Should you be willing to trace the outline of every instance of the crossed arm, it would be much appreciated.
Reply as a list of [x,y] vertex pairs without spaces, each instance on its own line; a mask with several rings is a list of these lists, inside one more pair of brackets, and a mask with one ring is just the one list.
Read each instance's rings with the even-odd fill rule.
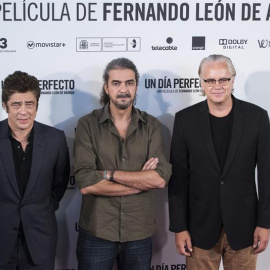
[[121,196],[134,194],[139,193],[144,190],[147,190],[157,188],[163,188],[166,184],[165,180],[161,178],[157,172],[153,169],[156,169],[158,165],[158,158],[150,158],[144,165],[141,171],[135,172],[122,171],[116,170],[113,177],[115,182],[111,182],[104,179],[93,185],[83,188],[80,190],[82,194],[90,194],[102,196]]

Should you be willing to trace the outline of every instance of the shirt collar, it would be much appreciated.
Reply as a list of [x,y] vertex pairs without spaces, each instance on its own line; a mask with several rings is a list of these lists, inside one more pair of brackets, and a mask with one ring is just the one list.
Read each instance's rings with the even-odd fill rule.
[[[110,119],[110,111],[109,106],[110,102],[109,102],[103,107],[101,115],[99,122],[99,123],[103,123]],[[132,122],[138,122],[139,120],[143,122],[146,122],[146,120],[142,115],[139,109],[136,109],[132,104]]]
[[[32,128],[29,135],[27,139],[29,141],[27,142],[32,142],[33,141],[34,127],[32,127]],[[12,134],[12,132],[10,126],[8,126],[8,137],[11,139],[15,139]]]

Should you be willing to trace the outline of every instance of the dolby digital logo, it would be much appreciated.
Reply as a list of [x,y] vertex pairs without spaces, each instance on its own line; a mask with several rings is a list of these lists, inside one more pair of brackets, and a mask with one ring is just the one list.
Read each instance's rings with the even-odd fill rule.
[[247,44],[248,44],[248,39],[219,39],[219,45],[222,46],[223,49],[230,50],[241,49],[245,49]]

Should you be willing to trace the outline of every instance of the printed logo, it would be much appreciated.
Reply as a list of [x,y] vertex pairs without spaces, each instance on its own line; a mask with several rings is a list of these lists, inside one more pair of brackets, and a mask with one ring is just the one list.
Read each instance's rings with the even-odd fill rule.
[[219,45],[222,46],[223,49],[245,49],[245,45],[249,44],[247,39],[219,39]]
[[173,40],[171,37],[168,37],[166,40],[167,43],[170,44],[174,41]]
[[88,44],[87,40],[81,40],[79,44],[79,49],[82,50],[88,50],[89,48],[89,42]]
[[35,47],[35,43],[33,41],[29,41],[27,42],[27,46],[29,49],[33,49]]
[[135,38],[131,37],[133,38],[128,38],[128,44],[127,42],[128,46],[128,51],[137,52],[141,51],[141,39],[138,37],[133,37]]
[[220,39],[219,41],[219,45],[227,45],[227,39]]
[[127,38],[108,38],[104,37],[103,39],[102,37],[102,50],[106,52],[122,52],[127,51]]
[[195,36],[193,37],[192,38],[192,50],[205,50],[205,36]]
[[151,49],[154,50],[162,51],[165,50],[178,50],[177,46],[175,46],[171,45],[173,42],[173,38],[169,37],[166,39],[166,43],[170,45],[162,45],[152,46],[151,45]]
[[118,37],[112,38],[114,37],[80,37],[76,39],[77,46],[76,44],[76,51],[79,52],[128,52],[130,51],[135,52],[139,52],[141,49],[141,38],[137,37],[124,37],[122,38]]
[[[39,86],[41,90],[41,94],[46,95],[56,95],[75,94],[75,82],[74,80],[60,79],[59,80],[55,79],[53,80],[39,80]],[[70,180],[70,184],[72,180],[72,178],[71,177]]]
[[67,190],[75,190],[75,176],[70,176],[69,181],[69,186],[68,184]]
[[16,50],[12,50],[8,49],[8,46],[9,44],[7,39],[3,37],[0,37],[0,53],[11,53],[16,52]]
[[83,37],[85,38],[77,38],[77,43],[76,48],[77,46],[77,52],[101,52],[102,50],[102,38],[98,37],[91,37],[93,38],[87,37]]
[[157,265],[153,265],[151,266],[151,270],[186,270],[187,268],[186,269],[186,264],[172,264],[170,265],[162,263],[163,264]]
[[63,48],[67,45],[65,43],[59,42],[40,42],[28,41],[27,43],[27,47],[28,49],[41,48]]
[[270,48],[270,41],[266,39],[261,39],[263,40],[258,40],[259,49],[260,48]]
[[189,93],[200,93],[201,91],[199,78],[171,78],[166,76],[163,78],[145,78],[144,83],[145,90],[146,89],[152,89],[156,91],[156,93],[182,93],[180,94]]
[[0,41],[0,48],[3,49],[7,48],[7,39],[5,38],[1,38]]
[[136,48],[137,44],[137,43],[136,39],[133,39],[130,43],[130,44],[132,48]]

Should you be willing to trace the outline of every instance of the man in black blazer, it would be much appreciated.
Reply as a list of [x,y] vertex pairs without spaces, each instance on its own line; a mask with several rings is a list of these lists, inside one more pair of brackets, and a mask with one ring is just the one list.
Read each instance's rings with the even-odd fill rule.
[[0,122],[0,237],[0,270],[17,269],[53,270],[57,243],[57,227],[55,213],[63,196],[67,186],[70,170],[68,149],[64,132],[35,121],[40,91],[38,79],[23,72],[17,71],[4,80],[2,92],[2,104],[9,118]]
[[[269,237],[270,219],[270,131],[268,114],[265,110],[253,104],[236,99],[232,94],[236,71],[230,59],[222,55],[211,55],[202,60],[199,69],[199,75],[202,89],[207,99],[176,113],[171,148],[172,177],[169,183],[169,196],[170,230],[175,232],[176,248],[180,254],[187,256],[187,270],[214,270],[218,269],[222,257],[225,270],[247,270],[256,269],[256,254],[266,249]],[[256,191],[255,172],[256,166],[258,174],[258,197]]]

